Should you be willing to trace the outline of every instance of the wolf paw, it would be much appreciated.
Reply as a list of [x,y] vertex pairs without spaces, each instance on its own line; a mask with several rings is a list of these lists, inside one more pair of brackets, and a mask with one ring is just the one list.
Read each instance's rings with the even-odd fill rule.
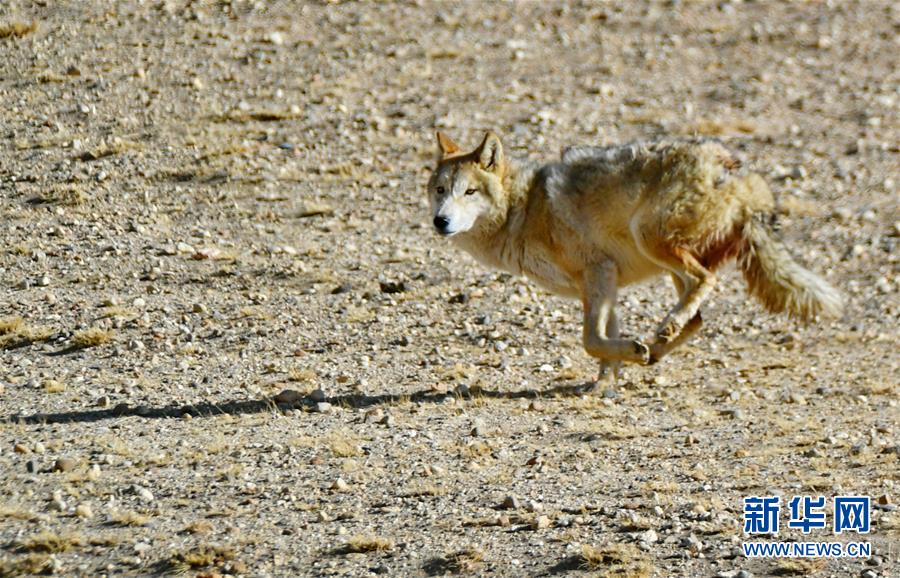
[[632,341],[632,345],[634,349],[634,352],[638,358],[637,362],[641,364],[648,364],[650,359],[650,350],[648,346],[642,342],[637,340]]
[[656,333],[656,343],[663,345],[667,344],[674,340],[680,332],[680,328],[673,322],[669,322],[659,328]]

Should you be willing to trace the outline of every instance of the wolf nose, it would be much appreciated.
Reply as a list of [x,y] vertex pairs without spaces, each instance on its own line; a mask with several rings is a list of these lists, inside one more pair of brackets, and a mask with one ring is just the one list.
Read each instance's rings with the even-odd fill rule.
[[449,225],[449,220],[442,216],[435,216],[433,222],[434,226],[438,231],[442,233],[446,233]]

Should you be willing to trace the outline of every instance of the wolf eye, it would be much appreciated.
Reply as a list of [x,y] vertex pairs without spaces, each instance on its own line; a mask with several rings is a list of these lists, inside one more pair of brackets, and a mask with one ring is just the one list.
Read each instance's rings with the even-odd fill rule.
[[478,192],[478,189],[472,188],[465,190],[465,195],[468,196],[472,195]]
[[437,194],[440,195],[444,195],[445,191],[444,187],[440,186],[439,185],[436,189]]

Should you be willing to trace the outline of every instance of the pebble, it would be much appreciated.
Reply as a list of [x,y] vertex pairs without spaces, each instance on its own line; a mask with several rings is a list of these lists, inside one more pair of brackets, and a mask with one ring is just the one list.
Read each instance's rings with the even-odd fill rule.
[[315,404],[315,411],[318,413],[328,413],[332,411],[333,407],[331,403],[325,402],[320,402]]
[[53,468],[53,472],[68,472],[72,470],[76,467],[77,463],[74,459],[70,458],[60,458],[55,461]]
[[343,492],[349,490],[349,485],[343,478],[339,478],[331,485],[331,489],[336,491]]
[[656,531],[651,528],[637,535],[638,540],[645,543],[650,544],[656,543],[658,540],[658,535]]
[[878,578],[878,576],[877,572],[871,569],[864,569],[864,570],[860,572],[860,577],[863,578]]
[[693,550],[698,551],[702,550],[703,546],[702,541],[698,539],[695,535],[691,534],[689,536],[685,537],[680,540],[680,546],[684,548],[688,548]]
[[510,495],[505,497],[501,504],[500,503],[500,508],[505,509],[520,509],[522,505],[520,500],[514,496]]
[[551,521],[549,517],[545,515],[541,515],[536,518],[532,524],[533,529],[539,530],[549,528],[551,525]]
[[535,513],[543,511],[543,505],[538,502],[534,500],[529,500],[526,504],[526,510],[530,512]]
[[322,389],[316,389],[308,394],[308,398],[311,402],[316,403],[326,402],[327,397],[325,393]]
[[67,511],[67,505],[62,496],[62,490],[55,490],[52,494],[50,509],[58,511]]
[[377,423],[384,418],[384,411],[380,408],[375,408],[365,412],[363,420],[366,423]]
[[76,516],[82,518],[89,519],[93,517],[93,511],[89,504],[80,504],[76,507],[75,512]]
[[274,402],[278,404],[293,404],[302,402],[305,396],[297,390],[289,389],[285,389],[278,393],[273,399]]
[[148,503],[154,501],[154,496],[150,490],[141,486],[135,485],[133,487],[133,491],[138,497],[141,501]]

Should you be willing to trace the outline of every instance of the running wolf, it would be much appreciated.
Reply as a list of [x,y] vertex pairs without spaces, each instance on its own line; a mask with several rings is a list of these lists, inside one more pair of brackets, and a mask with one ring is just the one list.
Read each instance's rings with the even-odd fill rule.
[[[489,131],[475,150],[466,154],[448,135],[437,133],[439,156],[427,188],[435,229],[484,264],[528,277],[553,293],[582,299],[583,309],[583,345],[588,354],[600,360],[600,375],[616,375],[622,362],[653,364],[697,332],[702,323],[700,308],[716,283],[716,270],[729,260],[736,260],[751,293],[771,312],[784,312],[804,320],[842,315],[842,297],[829,283],[796,262],[770,226],[775,205],[771,191],[759,175],[742,171],[739,163],[721,143],[711,140],[678,140],[634,143],[611,147],[578,146],[565,149],[559,161],[543,165],[516,161],[506,156],[499,136]],[[670,275],[680,299],[659,325],[650,341],[621,338],[614,310],[618,288],[665,273]]]

